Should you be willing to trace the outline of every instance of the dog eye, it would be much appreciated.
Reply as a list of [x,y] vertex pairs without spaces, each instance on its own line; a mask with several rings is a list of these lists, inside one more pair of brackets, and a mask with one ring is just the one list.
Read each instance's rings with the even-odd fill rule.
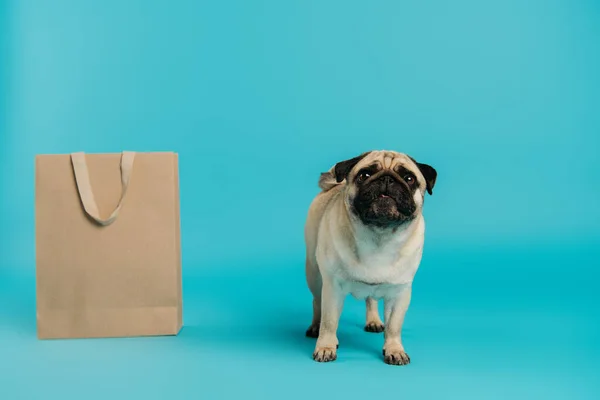
[[408,175],[404,177],[405,181],[410,185],[413,185],[416,181],[412,175]]
[[363,172],[359,174],[357,180],[359,183],[363,182],[371,176],[370,174],[366,172]]

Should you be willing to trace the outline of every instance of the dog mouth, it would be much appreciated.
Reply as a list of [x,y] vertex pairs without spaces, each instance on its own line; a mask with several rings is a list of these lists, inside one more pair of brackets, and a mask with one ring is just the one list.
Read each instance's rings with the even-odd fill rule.
[[393,218],[411,216],[414,210],[407,206],[404,201],[389,193],[384,192],[379,194],[372,200],[370,208],[373,211],[377,214]]
[[391,194],[387,193],[384,192],[377,195],[371,200],[373,204],[377,204],[386,205],[389,207],[396,207],[398,204],[396,197]]
[[375,226],[382,228],[398,226],[403,224],[412,219],[415,210],[410,203],[411,198],[405,193],[395,189],[389,190],[386,188],[381,188],[383,189],[375,193],[363,192],[355,198],[353,203],[354,211],[365,224]]

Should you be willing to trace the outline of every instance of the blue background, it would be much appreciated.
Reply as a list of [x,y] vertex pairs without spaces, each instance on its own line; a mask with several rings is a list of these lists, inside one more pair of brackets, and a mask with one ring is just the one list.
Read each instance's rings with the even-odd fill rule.
[[[598,309],[600,222],[600,3],[590,0],[420,1],[161,1],[0,1],[0,399],[202,398],[343,398],[580,399],[599,398],[600,316]],[[180,337],[38,342],[35,331],[35,299],[33,159],[36,153],[174,150],[180,153],[185,326]],[[341,321],[339,361],[319,365],[310,359],[314,342],[303,336],[311,315],[311,299],[303,277],[303,223],[320,172],[365,150],[386,148],[405,152],[439,170],[438,185],[426,202],[427,242],[403,336],[413,364],[402,368],[386,366],[381,359],[382,336],[363,333],[364,309],[362,302],[348,301]]]

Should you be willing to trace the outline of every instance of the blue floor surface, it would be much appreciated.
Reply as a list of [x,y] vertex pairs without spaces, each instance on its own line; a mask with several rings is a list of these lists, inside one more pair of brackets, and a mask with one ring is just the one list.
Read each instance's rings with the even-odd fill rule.
[[285,399],[334,398],[352,399],[388,397],[410,399],[598,399],[599,322],[597,278],[598,249],[582,246],[559,250],[543,249],[457,251],[431,251],[425,256],[414,290],[413,302],[406,320],[403,339],[413,363],[405,368],[385,365],[381,357],[382,335],[363,332],[364,304],[351,298],[347,301],[339,330],[340,348],[337,362],[318,365],[311,358],[314,341],[303,336],[310,321],[311,308],[300,259],[279,263],[239,265],[207,265],[184,277],[185,326],[178,337],[52,341],[37,341],[35,334],[35,284],[33,278],[5,277],[0,284],[0,399],[159,399],[280,398]]

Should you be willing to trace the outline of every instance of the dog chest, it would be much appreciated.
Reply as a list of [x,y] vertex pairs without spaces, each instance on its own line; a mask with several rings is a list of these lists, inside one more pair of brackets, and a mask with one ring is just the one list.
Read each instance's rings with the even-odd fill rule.
[[400,293],[405,285],[401,284],[384,284],[372,285],[360,282],[347,281],[342,287],[345,293],[348,293],[357,300],[363,300],[369,297],[378,300],[388,298],[394,298],[399,293]]
[[[343,263],[341,267],[341,275],[345,281],[352,283],[364,284],[371,288],[383,285],[402,285],[411,283],[415,275],[419,265],[421,257],[421,251],[416,251],[411,254],[405,255],[399,258],[393,259],[388,259],[384,254],[371,257],[365,257],[361,259],[355,259],[350,262]],[[366,290],[366,288],[359,287],[360,291]]]

